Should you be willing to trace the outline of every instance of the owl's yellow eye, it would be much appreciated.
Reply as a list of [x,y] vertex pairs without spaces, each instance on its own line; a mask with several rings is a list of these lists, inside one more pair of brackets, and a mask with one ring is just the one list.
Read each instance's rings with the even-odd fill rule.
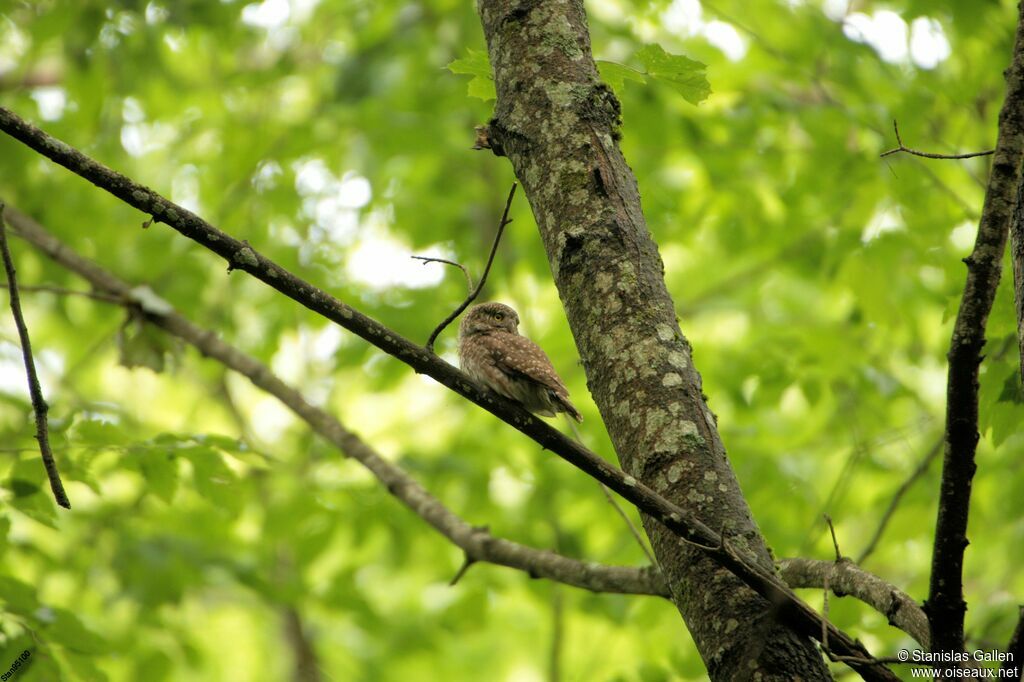
[[496,312],[495,314],[494,312],[494,319],[498,321],[500,321],[504,318],[504,314],[500,312]]

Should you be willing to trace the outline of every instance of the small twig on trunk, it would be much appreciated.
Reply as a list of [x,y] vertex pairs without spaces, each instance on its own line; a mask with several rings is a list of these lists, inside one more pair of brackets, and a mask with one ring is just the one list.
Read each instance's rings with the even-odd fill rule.
[[841,554],[837,538],[832,519],[829,514],[823,514],[824,519],[828,526],[833,544],[835,553],[835,561],[840,562],[843,558]]
[[465,554],[464,561],[454,576],[449,583],[449,587],[454,586],[458,583],[468,570],[477,560],[470,556],[468,552]]
[[19,335],[36,425],[36,437],[51,489],[57,503],[68,510],[71,506],[63,486],[49,442],[48,435],[47,418],[48,406],[43,397],[33,358],[28,330],[22,314],[14,264],[10,252],[6,234],[6,226],[3,216],[4,205],[0,202],[0,247],[6,273],[11,309]]
[[990,155],[994,154],[995,150],[989,150],[959,154],[940,154],[920,151],[906,147],[903,143],[898,128],[897,120],[893,120],[893,124],[898,147],[884,152],[880,154],[880,159],[900,152],[904,152],[915,156],[932,159],[949,160],[964,159]]
[[467,270],[462,266],[452,261],[414,256],[412,257],[429,262],[433,261],[454,265],[462,270],[470,283],[471,291],[465,300],[439,324],[431,334],[425,346],[429,351],[433,352],[435,342],[440,333],[466,309],[477,297],[485,284],[495,256],[505,226],[511,222],[508,217],[512,201],[518,185],[514,182],[511,187],[486,265],[482,275],[475,288],[472,287],[471,280]]

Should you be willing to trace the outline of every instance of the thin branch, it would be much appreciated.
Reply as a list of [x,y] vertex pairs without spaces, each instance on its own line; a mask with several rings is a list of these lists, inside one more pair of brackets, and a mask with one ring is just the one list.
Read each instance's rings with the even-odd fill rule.
[[[809,637],[820,637],[821,617],[771,571],[730,546],[688,510],[669,501],[644,484],[577,443],[510,400],[497,396],[434,354],[300,278],[255,250],[252,246],[208,224],[198,216],[31,125],[6,108],[0,106],[0,130],[79,175],[228,260],[231,270],[242,270],[304,306],[334,322],[489,411],[536,442],[618,493],[679,537],[714,549],[707,555],[777,607],[778,617],[796,632]],[[897,680],[892,671],[879,667],[861,643],[830,625],[830,645],[838,654],[851,657],[850,665],[863,677],[870,680]],[[352,433],[337,438],[353,447],[369,448],[364,443],[354,444]]]
[[411,255],[410,258],[422,261],[424,265],[431,263],[440,263],[445,264],[459,268],[463,273],[467,282],[467,291],[473,291],[474,287],[472,278],[466,267],[455,261],[441,258],[420,256],[416,255]]
[[963,566],[972,482],[976,469],[975,456],[978,439],[978,395],[979,367],[985,342],[985,328],[999,282],[1011,215],[1021,175],[1021,161],[1024,154],[1024,82],[1024,8],[1021,4],[1011,65],[1006,72],[1007,94],[1000,114],[996,148],[974,250],[964,261],[968,267],[966,282],[950,344],[944,441],[945,447],[927,607],[931,630],[931,645],[934,652],[962,651],[964,646],[964,621],[966,606],[963,596]]
[[[33,292],[50,293],[62,296],[77,296],[99,301],[113,303],[118,303],[121,301],[115,297],[100,292],[76,290],[56,286],[46,285],[34,285],[30,286],[20,285],[18,287],[21,292]],[[8,288],[8,283],[0,280],[0,287]]]
[[76,253],[27,216],[9,208],[10,223],[16,234],[38,248],[54,261],[82,277],[99,291],[108,293],[126,307],[137,309],[141,304],[133,298],[133,292],[147,291],[148,311],[144,311],[148,321],[190,344],[204,355],[247,377],[258,387],[274,396],[332,445],[367,468],[392,495],[464,551],[467,557],[525,571],[531,575],[550,579],[593,591],[666,596],[667,588],[658,570],[601,565],[574,560],[552,552],[537,549],[492,536],[486,529],[473,526],[447,508],[397,465],[382,457],[329,413],[308,403],[298,391],[284,383],[264,365],[221,340],[211,331],[197,327],[180,314],[153,303],[155,295],[145,287],[134,287]]
[[835,562],[840,562],[843,558],[841,554],[834,527],[832,518],[827,514],[823,514],[824,519],[827,524],[830,531],[831,537],[833,543],[835,555]]
[[36,435],[42,460],[53,495],[58,505],[70,509],[71,505],[63,486],[49,442],[47,416],[48,406],[44,399],[36,370],[28,331],[22,312],[15,268],[6,236],[6,223],[4,217],[4,204],[0,203],[0,249],[6,273],[11,309],[20,340],[28,385],[35,417]]
[[647,546],[642,535],[629,517],[615,499],[609,489],[604,484],[599,484],[608,502],[614,509],[624,522],[632,536],[647,558],[651,565],[657,565],[657,562],[651,551]]
[[293,661],[292,680],[296,682],[320,682],[323,678],[320,668],[314,644],[311,640],[306,627],[295,605],[288,604],[282,608],[282,616],[284,633],[292,652]]
[[893,495],[871,538],[856,560],[858,564],[863,564],[866,560],[875,550],[887,526],[903,498],[917,480],[927,472],[932,462],[942,451],[943,440],[939,439],[933,445],[911,473],[902,483]]
[[990,150],[960,154],[941,154],[919,151],[905,146],[899,133],[897,121],[894,119],[893,124],[898,147],[884,152],[880,154],[880,159],[897,153],[904,152],[915,156],[932,159],[945,160],[951,160],[964,159],[992,155],[994,154],[996,150]]
[[[433,354],[434,343],[441,332],[465,310],[472,301],[476,299],[486,282],[504,229],[511,221],[508,217],[510,209],[518,184],[513,181],[494,239],[485,268],[477,285],[473,288],[469,274],[463,266],[453,262],[439,259],[430,259],[450,264],[462,268],[470,284],[471,291],[465,300],[434,329],[427,341],[426,348]],[[428,260],[421,257],[413,256],[422,260]]]
[[462,564],[459,569],[450,581],[448,586],[453,587],[459,582],[469,569],[477,560],[475,559],[467,553]]

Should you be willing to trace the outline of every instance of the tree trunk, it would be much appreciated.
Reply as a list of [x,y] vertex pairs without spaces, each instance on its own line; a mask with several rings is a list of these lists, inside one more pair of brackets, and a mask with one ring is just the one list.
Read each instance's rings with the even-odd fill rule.
[[[581,0],[478,0],[496,83],[498,104],[485,136],[495,153],[509,157],[529,199],[592,392],[624,469],[675,503],[691,509],[712,529],[721,529],[731,545],[766,567],[772,567],[771,555],[747,507],[702,393],[700,376],[692,364],[690,346],[680,330],[663,277],[663,265],[642,214],[636,181],[618,147],[619,103],[600,79],[592,58],[584,8]],[[770,604],[733,576],[647,516],[643,521],[676,603],[714,680],[826,680],[831,676],[814,644],[775,621]]]

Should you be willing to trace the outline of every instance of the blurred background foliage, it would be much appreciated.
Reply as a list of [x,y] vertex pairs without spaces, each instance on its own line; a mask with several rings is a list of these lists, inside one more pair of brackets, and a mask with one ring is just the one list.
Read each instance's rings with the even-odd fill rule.
[[[868,544],[890,499],[941,436],[947,345],[983,198],[987,158],[959,162],[877,155],[894,145],[893,118],[910,146],[944,153],[992,148],[1016,17],[1010,0],[591,1],[588,5],[595,57],[628,65],[643,44],[704,61],[713,92],[699,107],[658,83],[621,85],[623,149],[637,175],[651,231],[660,245],[670,289],[747,499],[777,556],[832,556],[822,512],[832,515],[843,552],[856,558]],[[56,510],[42,477],[13,324],[4,313],[0,330],[0,557],[0,669],[30,649],[20,680],[274,680],[292,677],[298,652],[311,645],[323,680],[543,680],[556,663],[567,680],[703,679],[703,666],[673,606],[658,598],[594,595],[483,564],[449,588],[462,554],[263,393],[195,352],[128,324],[119,308],[78,296],[27,292],[24,297],[72,511]],[[469,149],[492,104],[467,96],[467,79],[443,68],[484,44],[472,2],[449,0],[74,0],[0,0],[0,102],[94,157],[163,193],[410,338],[422,340],[465,293],[459,272],[409,260],[410,253],[454,257],[479,274],[512,177],[507,161]],[[408,470],[456,512],[502,536],[592,561],[642,565],[645,559],[593,483],[473,406],[262,286],[163,226],[140,230],[143,216],[6,137],[0,139],[0,196],[132,283],[146,282],[187,316],[262,360]],[[974,647],[1006,642],[1022,598],[1022,403],[1015,385],[1011,296],[1004,285],[990,323],[982,381],[983,421],[966,569],[969,638]],[[485,295],[517,306],[526,331],[549,352],[585,415],[584,438],[603,455],[614,457],[587,389],[526,201],[520,196]],[[926,592],[939,469],[935,461],[906,494],[865,566],[921,599]],[[847,599],[833,599],[831,618],[884,656],[909,643],[881,615]],[[15,239],[21,283],[85,290],[85,284]],[[454,362],[454,331],[447,331],[438,349]]]

